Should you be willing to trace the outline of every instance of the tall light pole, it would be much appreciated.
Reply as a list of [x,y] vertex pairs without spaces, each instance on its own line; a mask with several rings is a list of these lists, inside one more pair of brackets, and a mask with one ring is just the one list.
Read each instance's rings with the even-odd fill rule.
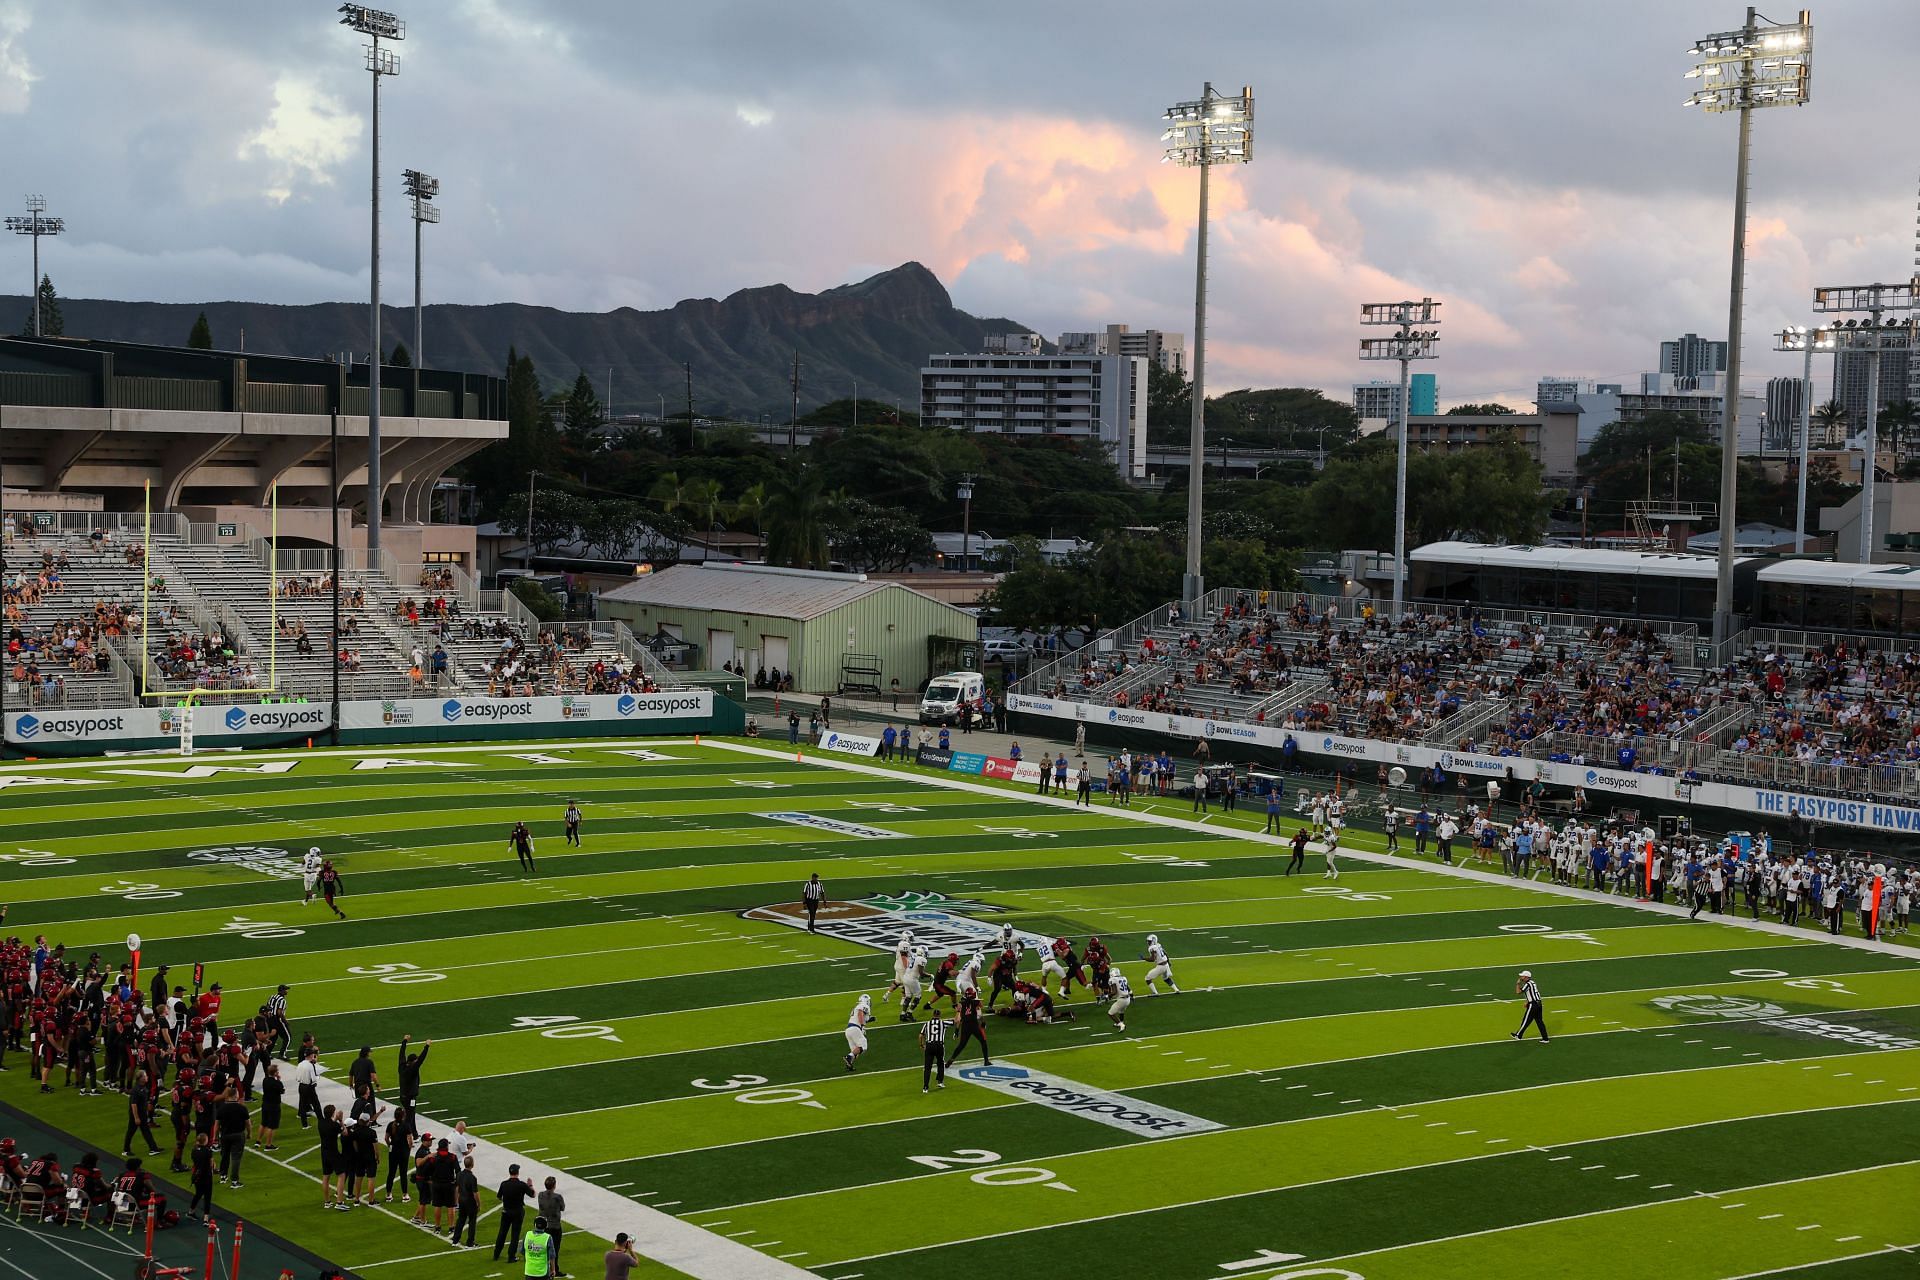
[[421,231],[424,224],[436,224],[441,220],[438,208],[429,202],[436,196],[440,187],[439,180],[416,170],[403,170],[403,183],[412,203],[412,219],[414,226],[414,336],[412,358],[415,369],[423,367],[422,239]]
[[1795,554],[1804,554],[1807,517],[1810,421],[1812,395],[1811,364],[1815,351],[1836,351],[1836,343],[1830,331],[1799,326],[1791,326],[1778,334],[1775,349],[1779,351],[1800,351],[1804,355],[1799,431],[1797,499],[1797,515],[1795,545]]
[[46,202],[43,196],[35,194],[26,196],[27,216],[9,216],[6,220],[6,227],[18,234],[32,237],[32,286],[30,292],[33,302],[32,314],[34,336],[43,336],[43,323],[41,299],[41,277],[37,242],[43,236],[56,236],[64,231],[64,219],[45,215]]
[[1199,168],[1195,318],[1189,454],[1189,481],[1186,562],[1182,591],[1182,601],[1196,605],[1205,592],[1201,563],[1202,537],[1202,497],[1204,466],[1205,356],[1209,172],[1215,164],[1246,163],[1252,158],[1254,99],[1249,86],[1237,97],[1221,96],[1206,82],[1201,99],[1174,104],[1163,115],[1164,161]]
[[963,503],[963,544],[960,571],[964,573],[970,571],[970,511],[973,492],[974,477],[969,474],[963,476],[958,483],[957,496]]
[[1763,107],[1805,104],[1810,92],[1811,12],[1800,10],[1797,23],[1763,25],[1755,9],[1749,6],[1743,28],[1704,37],[1692,46],[1699,63],[1687,75],[1705,82],[1684,104],[1715,112],[1737,111],[1739,116],[1729,309],[1728,356],[1723,403],[1719,550],[1713,639],[1723,643],[1734,631],[1733,570],[1735,548],[1739,385],[1742,333],[1745,243],[1752,110]]
[[382,77],[398,75],[397,55],[380,47],[382,38],[394,41],[405,39],[405,24],[393,14],[349,3],[340,5],[341,23],[371,39],[365,48],[366,66],[372,75],[372,121],[370,243],[370,349],[368,369],[367,544],[369,566],[375,562],[380,549],[383,494],[380,441],[382,338],[380,302],[380,165],[379,90]]
[[1880,356],[1886,350],[1914,349],[1913,320],[1883,321],[1885,312],[1901,312],[1911,316],[1917,309],[1916,291],[1920,288],[1920,277],[1906,283],[1816,288],[1814,310],[1819,313],[1866,313],[1869,319],[1838,322],[1825,331],[1839,349],[1865,351],[1867,360],[1866,414],[1858,562],[1871,565],[1875,550],[1874,534]]
[[1406,556],[1407,473],[1410,435],[1410,363],[1416,360],[1437,358],[1438,331],[1428,326],[1438,325],[1437,307],[1442,304],[1427,299],[1362,305],[1362,325],[1397,326],[1397,332],[1381,338],[1361,338],[1359,355],[1362,360],[1398,360],[1401,370],[1395,501],[1394,566],[1391,616],[1397,625],[1402,615]]

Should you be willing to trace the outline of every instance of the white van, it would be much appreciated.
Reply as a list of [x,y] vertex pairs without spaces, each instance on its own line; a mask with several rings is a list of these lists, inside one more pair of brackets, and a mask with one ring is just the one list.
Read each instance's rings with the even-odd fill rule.
[[981,672],[965,671],[936,676],[931,679],[920,704],[919,717],[921,724],[957,724],[962,704],[972,704],[977,711],[985,694],[985,678]]

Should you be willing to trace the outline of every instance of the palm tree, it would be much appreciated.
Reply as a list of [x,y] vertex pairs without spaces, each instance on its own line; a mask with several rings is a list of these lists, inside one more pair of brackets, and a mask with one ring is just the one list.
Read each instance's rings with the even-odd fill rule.
[[729,519],[741,524],[750,524],[758,537],[764,539],[764,516],[768,501],[768,491],[764,482],[757,482],[745,491],[729,506]]
[[1837,400],[1830,400],[1813,409],[1811,415],[1812,423],[1822,429],[1823,448],[1838,448],[1845,443],[1845,429],[1848,419],[1848,414],[1843,404]]
[[688,505],[688,484],[680,478],[676,472],[665,472],[659,476],[649,490],[648,497],[659,503],[664,510],[670,513]]
[[711,532],[718,520],[722,505],[722,488],[719,481],[709,476],[688,482],[685,488],[684,502],[689,511],[702,517],[701,530],[703,534]]
[[766,546],[766,558],[769,563],[793,567],[823,569],[830,563],[826,527],[830,516],[829,501],[814,467],[807,466],[781,473],[767,492],[764,514],[769,530]]
[[1920,405],[1904,398],[1881,407],[1877,416],[1877,431],[1894,453],[1894,470],[1897,475],[1903,463],[1905,445],[1920,429]]

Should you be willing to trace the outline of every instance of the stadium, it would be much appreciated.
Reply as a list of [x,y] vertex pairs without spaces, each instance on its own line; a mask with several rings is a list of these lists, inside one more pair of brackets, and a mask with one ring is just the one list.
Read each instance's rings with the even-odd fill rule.
[[[971,115],[952,133],[922,48],[837,67],[831,131],[886,159],[883,199],[838,164],[830,220],[861,261],[894,245],[859,216],[960,225],[969,289],[1129,296],[1045,277],[1059,253],[1108,272],[1107,239],[1194,279],[1194,332],[1064,329],[1059,338],[962,310],[920,261],[808,294],[781,284],[640,311],[745,210],[800,243],[809,207],[769,158],[836,159],[790,79],[766,100],[675,80],[809,51],[783,11],[709,48],[669,13],[472,10],[418,68],[488,149],[459,288],[428,325],[420,258],[440,182],[405,169],[416,289],[410,353],[380,304],[380,94],[405,22],[346,4],[374,91],[367,125],[303,65],[231,112],[250,130],[143,182],[133,221],[222,214],[203,172],[250,168],[245,235],[164,266],[292,295],[369,274],[366,303],[208,303],[182,347],[127,336],[179,331],[196,304],[73,298],[67,337],[40,240],[65,230],[36,195],[8,229],[34,238],[27,330],[0,348],[0,1279],[53,1280],[902,1280],[1041,1271],[1070,1280],[1895,1280],[1920,1262],[1920,483],[1914,325],[1920,282],[1818,289],[1814,308],[1873,317],[1779,336],[1806,374],[1747,416],[1739,373],[1745,234],[1736,231],[1729,339],[1668,340],[1640,388],[1550,376],[1530,414],[1412,380],[1439,340],[1437,300],[1361,303],[1361,359],[1399,362],[1400,382],[1206,392],[1208,169],[1252,159],[1253,89],[1166,108],[1162,159],[1200,172],[1195,273],[1185,270],[1186,176],[1105,189],[1136,157],[1045,102],[1007,114],[1022,51],[959,15],[938,34],[970,76],[999,67],[994,143]],[[1447,253],[1492,228],[1521,305],[1461,286],[1446,305],[1461,345],[1510,346],[1573,313],[1574,257],[1525,259],[1521,190],[1496,174],[1501,216],[1468,204]],[[1319,274],[1248,276],[1286,304],[1400,275],[1333,250],[1382,197],[1261,227],[1272,192],[1226,187],[1226,289],[1253,245],[1305,245]],[[1805,103],[1811,18],[1765,27],[1700,40],[1708,108]],[[48,97],[60,21],[54,11],[0,18],[0,111]],[[1446,17],[1573,82],[1557,13],[1491,20],[1468,4]],[[655,126],[580,56],[610,51],[629,78],[640,28],[677,118]],[[1235,299],[1219,309],[1228,379],[1267,358],[1245,331],[1295,332]],[[370,263],[338,193],[361,144],[372,158]],[[882,153],[887,69],[905,68],[918,137]],[[1063,88],[1090,58],[1039,9],[1025,18]],[[603,314],[465,299],[493,287],[616,299]],[[674,210],[671,148],[713,165],[696,220]],[[104,236],[74,256],[136,282],[140,255]],[[1580,317],[1580,359],[1604,360],[1617,315]],[[1832,404],[1812,407],[1814,352],[1833,354]],[[1131,24],[1163,55],[1195,24]],[[539,128],[527,91],[561,104],[565,130]],[[718,155],[746,156],[750,196],[727,185]],[[88,93],[128,64],[103,42]],[[978,193],[916,154],[984,171]],[[446,141],[403,107],[398,139]],[[1278,57],[1316,46],[1303,10]],[[742,238],[732,264],[788,261]],[[848,131],[845,83],[874,87]],[[633,136],[596,155],[603,117]]]

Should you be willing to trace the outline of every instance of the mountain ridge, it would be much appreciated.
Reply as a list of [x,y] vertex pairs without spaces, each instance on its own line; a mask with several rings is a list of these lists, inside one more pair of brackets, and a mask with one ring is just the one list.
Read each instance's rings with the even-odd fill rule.
[[[1003,318],[979,318],[958,309],[936,274],[915,260],[864,279],[805,294],[782,283],[742,287],[721,298],[687,298],[659,311],[623,307],[604,312],[581,312],[527,303],[427,303],[423,319],[426,366],[480,372],[501,370],[510,347],[533,359],[545,387],[558,390],[584,371],[604,398],[611,365],[616,413],[652,413],[685,411],[687,361],[692,363],[696,414],[785,417],[791,408],[790,373],[795,350],[801,357],[801,410],[851,396],[857,380],[862,397],[918,404],[918,371],[930,353],[978,350],[989,333],[1028,331],[1028,327]],[[218,349],[260,352],[313,358],[348,350],[363,358],[368,338],[365,302],[286,304],[240,301],[172,303],[62,297],[65,330],[73,336],[181,346],[198,315],[205,311]],[[412,346],[413,307],[382,304],[384,351],[397,341]],[[6,314],[26,314],[28,297],[0,296]]]

